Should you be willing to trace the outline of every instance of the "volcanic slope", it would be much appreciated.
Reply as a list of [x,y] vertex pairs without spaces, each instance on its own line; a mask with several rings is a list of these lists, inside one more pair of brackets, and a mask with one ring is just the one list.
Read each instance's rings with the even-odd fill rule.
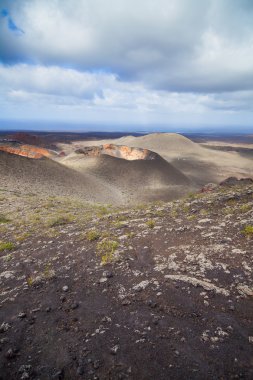
[[177,156],[179,152],[183,154],[195,154],[203,151],[200,145],[183,136],[179,134],[173,133],[154,133],[143,136],[138,137],[130,136],[123,137],[118,140],[124,144],[129,145],[141,148],[146,148],[156,152],[161,155],[170,157],[174,154]]
[[81,154],[74,153],[67,157],[59,163],[45,157],[38,160],[28,158],[4,152],[0,152],[0,159],[1,187],[16,189],[23,189],[25,193],[30,193],[34,192],[57,196],[69,196],[91,202],[122,204],[134,202],[140,202],[159,199],[168,200],[177,198],[189,192],[194,188],[189,180],[179,171],[159,156],[153,160],[141,160],[129,161],[105,155],[90,158],[85,157]]
[[190,178],[196,183],[201,186],[208,182],[218,183],[230,176],[247,177],[253,177],[253,170],[252,159],[243,157],[239,152],[228,152],[214,151],[200,145],[181,135],[173,133],[157,133],[138,137],[131,136],[120,139],[121,143],[130,144],[137,147],[149,149],[157,153],[172,164]]
[[86,173],[79,173],[46,157],[41,159],[32,159],[4,152],[0,152],[0,176],[1,188],[16,190],[20,190],[25,193],[33,193],[56,196],[70,196],[73,198],[80,199],[91,202],[120,203],[124,201],[121,192],[107,182]]
[[[200,153],[206,150],[199,145],[200,144],[195,143],[189,139],[179,134],[173,133],[154,133],[143,136],[136,137],[134,136],[128,136],[122,137],[118,139],[102,140],[98,140],[78,141],[78,145],[88,146],[105,144],[112,143],[125,146],[138,148],[145,149],[155,152],[161,156],[166,159],[168,158],[177,157],[180,155],[192,155]],[[61,145],[63,149],[67,149],[69,152],[71,148],[69,144]]]
[[169,200],[176,199],[196,189],[193,183],[183,174],[164,159],[158,155],[153,159],[149,160],[128,160],[110,156],[105,153],[97,157],[86,157],[79,153],[73,153],[63,159],[61,162],[70,167],[78,171],[82,174],[87,173],[96,177],[105,182],[109,183],[122,192],[127,199],[134,202],[140,202],[154,200]]
[[124,145],[150,150],[158,154],[179,170],[200,187],[209,182],[218,183],[230,176],[245,177],[253,177],[253,170],[252,159],[245,157],[238,152],[228,152],[216,151],[202,146],[179,134],[173,133],[154,133],[139,137],[129,136],[113,140],[87,141],[78,141],[78,143],[68,144],[60,144],[60,148],[68,153],[78,147],[85,146],[99,145],[109,143]]

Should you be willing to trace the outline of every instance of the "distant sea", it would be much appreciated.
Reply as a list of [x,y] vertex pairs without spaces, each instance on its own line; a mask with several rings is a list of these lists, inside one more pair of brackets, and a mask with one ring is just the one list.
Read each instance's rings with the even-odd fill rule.
[[204,126],[195,126],[151,125],[131,125],[87,124],[79,123],[43,121],[5,120],[0,120],[0,133],[11,131],[47,132],[75,132],[80,133],[109,132],[129,134],[133,133],[136,134],[146,134],[154,132],[159,132],[163,133],[168,132],[178,133],[190,135],[221,136],[232,136],[247,134],[253,134],[253,125],[245,127],[239,126],[222,126],[218,127]]

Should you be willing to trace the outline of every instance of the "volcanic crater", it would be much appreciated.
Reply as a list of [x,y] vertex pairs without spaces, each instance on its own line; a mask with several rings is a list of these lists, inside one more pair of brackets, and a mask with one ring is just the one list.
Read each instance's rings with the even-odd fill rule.
[[31,145],[25,144],[23,144],[18,141],[8,140],[3,140],[5,141],[0,141],[0,151],[3,151],[12,154],[34,159],[39,159],[43,157],[50,157],[53,155],[52,154],[48,149]]
[[158,158],[159,156],[158,154],[147,149],[138,148],[121,145],[109,144],[104,144],[97,146],[89,146],[81,148],[76,150],[75,153],[90,157],[98,157],[102,155],[108,155],[114,157],[119,158],[130,161],[139,160],[153,160]]

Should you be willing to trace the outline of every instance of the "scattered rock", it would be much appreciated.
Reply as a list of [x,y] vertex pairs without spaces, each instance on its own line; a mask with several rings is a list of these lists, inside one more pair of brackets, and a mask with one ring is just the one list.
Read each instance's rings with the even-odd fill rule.
[[127,299],[125,299],[122,301],[122,305],[125,306],[132,304],[131,303],[131,301]]
[[191,284],[196,287],[196,286],[200,286],[209,291],[214,291],[217,293],[223,294],[223,295],[227,296],[229,295],[229,291],[225,290],[227,289],[220,288],[213,284],[209,282],[205,281],[195,278],[183,275],[165,275],[165,278],[178,281],[177,280],[190,283]]
[[234,186],[242,183],[246,185],[247,184],[252,184],[253,182],[253,180],[250,178],[244,178],[238,179],[235,177],[230,177],[220,183],[220,186],[226,187]]
[[11,327],[11,325],[9,323],[5,322],[3,322],[0,327],[0,333],[3,333],[8,331]]
[[6,336],[5,338],[1,338],[0,340],[0,344],[5,344],[9,342],[9,340]]
[[8,359],[13,359],[16,355],[15,351],[11,348],[6,352],[5,357]]
[[97,360],[93,362],[93,365],[94,369],[99,369],[100,368],[100,364],[99,360]]
[[142,281],[138,284],[133,287],[133,290],[138,291],[140,291],[146,289],[146,288],[150,283],[151,282],[147,280],[143,280],[145,281]]
[[62,370],[61,370],[57,371],[57,372],[53,374],[52,378],[55,379],[56,379],[60,380],[64,378],[64,371]]
[[73,310],[74,310],[78,308],[79,306],[80,305],[76,302],[75,302],[69,307]]
[[26,317],[26,313],[25,312],[21,312],[18,314],[18,318],[23,319]]
[[252,297],[253,295],[253,289],[245,285],[238,285],[237,288],[240,294],[247,296],[248,296]]
[[157,306],[157,303],[152,300],[149,300],[147,303],[149,307],[154,308],[158,307]]
[[14,279],[15,277],[14,273],[16,272],[10,271],[5,271],[1,273],[0,274],[0,278],[9,279]]
[[201,190],[202,193],[209,192],[211,192],[216,189],[218,185],[213,183],[209,183],[205,185]]
[[18,371],[19,374],[21,374],[21,378],[20,379],[22,380],[29,379],[32,373],[32,366],[30,365],[21,365]]
[[77,375],[83,375],[85,371],[85,370],[84,366],[79,366],[77,369]]
[[112,355],[116,355],[120,347],[119,345],[115,345],[115,346],[111,348],[110,352]]
[[103,277],[110,278],[114,277],[113,276],[113,273],[111,271],[107,270],[103,272]]

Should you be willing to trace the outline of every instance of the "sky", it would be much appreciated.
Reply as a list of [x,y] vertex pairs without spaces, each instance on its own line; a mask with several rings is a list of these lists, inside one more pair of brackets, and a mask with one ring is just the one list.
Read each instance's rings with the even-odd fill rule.
[[67,123],[89,124],[118,126],[122,128],[127,125],[142,126],[154,125],[162,130],[170,127],[215,128],[253,129],[253,0],[19,0],[0,0],[0,128],[4,120]]

